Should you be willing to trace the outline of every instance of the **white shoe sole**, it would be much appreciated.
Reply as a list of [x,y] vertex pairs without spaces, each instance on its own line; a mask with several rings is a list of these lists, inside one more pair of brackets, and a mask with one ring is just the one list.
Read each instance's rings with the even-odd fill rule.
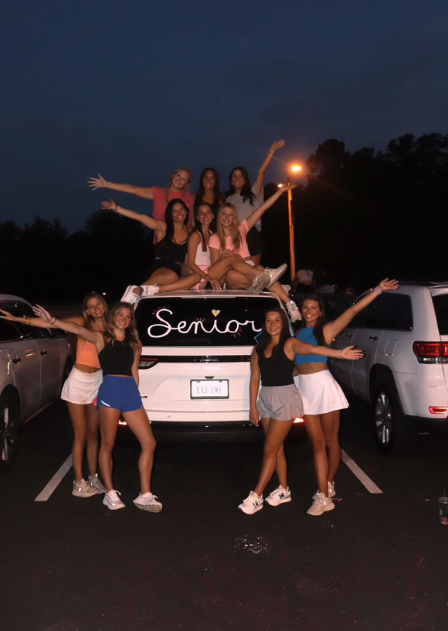
[[287,503],[292,501],[292,497],[290,496],[288,497],[283,499],[275,500],[271,500],[268,498],[265,500],[269,505],[275,507],[281,505],[279,504]]
[[161,512],[162,508],[162,505],[153,505],[155,504],[144,505],[137,503],[133,501],[134,504],[138,509],[143,510],[148,512],[157,513]]
[[103,504],[110,510],[118,510],[126,507],[124,503],[122,503],[119,505],[114,505],[116,506],[111,505],[103,499]]
[[94,496],[98,494],[98,490],[96,488],[94,492],[86,493],[79,492],[75,490],[72,490],[72,495],[76,497],[83,498],[89,498]]
[[322,507],[322,511],[318,513],[316,513],[310,512],[310,508],[307,512],[308,515],[315,516],[320,516],[326,512],[328,512],[334,509],[335,507],[334,503],[330,504],[332,505],[329,505]]

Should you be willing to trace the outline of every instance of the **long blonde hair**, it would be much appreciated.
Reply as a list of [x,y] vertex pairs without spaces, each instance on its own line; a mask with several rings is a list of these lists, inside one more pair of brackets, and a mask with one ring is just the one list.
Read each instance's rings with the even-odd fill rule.
[[84,321],[84,325],[88,330],[93,330],[93,325],[95,321],[91,315],[87,308],[88,301],[93,298],[94,298],[101,302],[104,309],[104,313],[102,319],[102,330],[105,330],[107,325],[108,311],[108,306],[103,296],[94,291],[92,291],[85,296],[83,300],[82,309]]
[[217,232],[222,250],[226,249],[225,240],[226,236],[222,224],[221,219],[222,211],[225,209],[230,209],[233,211],[235,220],[230,229],[230,236],[234,253],[238,254],[242,247],[243,243],[241,234],[238,229],[239,224],[238,221],[237,212],[235,206],[229,203],[224,203],[220,208],[217,215]]
[[110,310],[106,329],[104,333],[105,344],[112,344],[116,341],[116,337],[114,333],[114,321],[117,314],[121,309],[129,309],[131,316],[131,320],[129,325],[125,331],[125,338],[129,343],[135,353],[138,349],[140,343],[138,333],[136,327],[136,321],[134,311],[131,305],[127,302],[119,302]]

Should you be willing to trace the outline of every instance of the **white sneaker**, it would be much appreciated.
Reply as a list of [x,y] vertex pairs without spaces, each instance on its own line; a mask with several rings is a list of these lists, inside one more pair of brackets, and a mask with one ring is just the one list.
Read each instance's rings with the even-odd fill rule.
[[142,494],[140,493],[138,497],[132,501],[137,508],[151,512],[157,513],[162,510],[162,503],[158,501],[156,496],[149,492]]
[[92,487],[97,489],[100,494],[105,492],[106,490],[104,486],[101,482],[99,478],[98,473],[97,473],[93,476],[88,475],[88,484]]
[[270,275],[271,281],[269,286],[270,286],[274,283],[283,275],[287,268],[287,264],[283,264],[277,268],[272,269],[270,268],[266,268],[266,271],[268,271]]
[[314,516],[319,516],[328,511],[333,510],[335,506],[331,498],[324,496],[324,494],[318,491],[311,507],[307,510],[307,514]]
[[120,491],[112,490],[104,494],[103,504],[111,510],[117,510],[125,507],[125,504],[119,499],[118,495],[121,495]]
[[133,290],[139,286],[133,285],[129,285],[126,289],[121,299],[121,302],[126,302],[130,304],[130,305],[134,305],[134,309],[136,307],[141,298],[141,296],[135,293]]
[[300,311],[297,306],[295,302],[291,300],[285,304],[285,306],[288,312],[291,322],[294,322],[302,320],[302,317]]
[[155,284],[151,285],[143,285],[141,286],[142,290],[142,297],[150,296],[159,293],[159,286]]
[[267,503],[272,506],[277,506],[283,503],[290,502],[292,498],[291,493],[289,487],[284,488],[280,485],[279,487],[270,493],[266,500]]
[[265,270],[254,278],[251,287],[247,288],[247,292],[254,294],[258,294],[267,287],[271,284],[271,278],[269,270]]
[[99,493],[98,489],[91,487],[83,478],[79,482],[75,481],[73,483],[72,495],[78,497],[84,498],[91,497]]
[[[336,495],[336,493],[334,483],[328,482],[328,497],[331,498],[335,497]],[[317,496],[319,492],[319,490],[317,490],[313,496],[312,499],[315,499]]]
[[249,495],[238,507],[244,513],[249,515],[253,514],[257,512],[263,508],[263,496],[258,496],[255,492],[251,491]]

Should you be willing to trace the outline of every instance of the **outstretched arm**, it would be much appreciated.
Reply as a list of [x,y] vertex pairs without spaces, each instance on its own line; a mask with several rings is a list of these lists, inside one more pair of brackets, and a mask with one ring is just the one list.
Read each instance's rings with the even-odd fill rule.
[[256,405],[259,388],[260,376],[260,372],[258,360],[258,354],[254,348],[251,355],[250,364],[251,368],[250,385],[250,421],[254,426],[258,426],[259,422],[259,414]]
[[[42,318],[34,317],[21,317],[13,315],[7,311],[0,309],[0,317],[6,320],[23,323],[29,326],[33,326],[38,328],[53,329],[62,328],[49,323]],[[69,322],[81,325],[84,323],[84,319],[80,316],[75,316],[68,319],[61,320],[64,322]]]
[[99,352],[104,346],[103,334],[98,331],[90,330],[75,323],[61,320],[52,315],[39,305],[34,305],[33,310],[37,317],[40,318],[51,325],[55,325],[58,328],[77,335],[94,344]]
[[353,346],[349,346],[342,349],[338,350],[323,346],[316,346],[302,342],[302,341],[296,338],[289,338],[285,343],[284,350],[289,359],[294,359],[296,354],[305,355],[312,355],[314,354],[322,356],[340,359],[354,360],[361,359],[364,354],[362,350],[355,350]]
[[158,240],[160,240],[166,235],[166,223],[162,220],[155,219],[147,215],[141,214],[131,210],[123,208],[117,205],[114,200],[108,202],[106,201],[101,202],[101,210],[111,210],[123,216],[137,221],[149,228],[157,232]]
[[147,199],[153,199],[154,197],[152,187],[138,187],[131,185],[114,183],[107,181],[99,174],[97,178],[93,177],[89,178],[88,185],[94,190],[101,188],[108,188],[111,190],[132,194]]
[[273,142],[266,157],[259,170],[256,182],[258,195],[262,191],[264,183],[265,175],[272,161],[275,151],[281,148],[286,144],[284,140],[279,140]]
[[372,290],[348,309],[335,320],[324,325],[323,329],[325,340],[329,343],[346,327],[348,326],[354,317],[369,305],[380,295],[384,292],[397,290],[399,286],[399,282],[395,279],[391,280],[387,278],[378,283],[380,284]]
[[261,217],[277,200],[284,192],[294,189],[298,185],[292,184],[278,189],[274,194],[270,197],[256,210],[246,219],[249,230],[254,226]]

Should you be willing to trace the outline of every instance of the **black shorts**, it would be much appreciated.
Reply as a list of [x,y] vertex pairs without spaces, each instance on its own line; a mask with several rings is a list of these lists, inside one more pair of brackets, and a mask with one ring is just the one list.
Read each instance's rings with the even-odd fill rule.
[[181,276],[182,264],[167,260],[161,259],[155,259],[146,271],[142,283],[149,279],[152,274],[156,271],[161,268],[166,268],[171,270],[175,272],[179,277]]
[[250,254],[254,256],[262,254],[266,251],[265,250],[261,236],[261,234],[256,227],[252,227],[246,235],[247,242]]

